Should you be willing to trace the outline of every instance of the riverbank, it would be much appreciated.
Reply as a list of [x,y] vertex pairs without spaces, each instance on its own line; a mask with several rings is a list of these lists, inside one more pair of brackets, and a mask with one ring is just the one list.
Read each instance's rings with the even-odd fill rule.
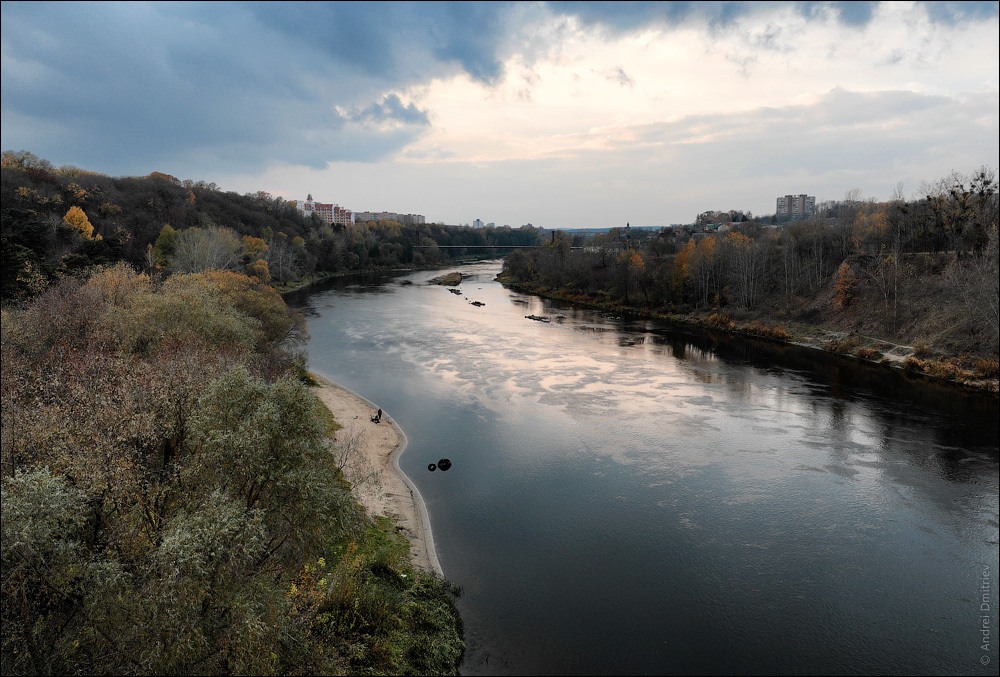
[[410,562],[416,569],[439,575],[443,575],[436,553],[428,514],[418,490],[398,466],[398,459],[407,446],[406,436],[388,414],[384,413],[380,424],[371,422],[371,417],[379,410],[377,406],[359,395],[316,374],[311,374],[318,384],[316,393],[341,427],[336,435],[344,471],[358,500],[372,516],[383,515],[390,517],[410,543]]
[[1000,390],[996,359],[962,355],[942,355],[919,345],[910,346],[840,328],[785,321],[776,324],[774,319],[747,312],[730,311],[733,316],[713,310],[675,314],[664,314],[645,308],[625,305],[609,298],[576,293],[563,289],[554,289],[535,284],[497,278],[506,287],[519,292],[600,309],[619,315],[658,320],[679,325],[688,325],[782,342],[825,351],[894,369],[901,369],[910,375],[946,381],[996,396]]

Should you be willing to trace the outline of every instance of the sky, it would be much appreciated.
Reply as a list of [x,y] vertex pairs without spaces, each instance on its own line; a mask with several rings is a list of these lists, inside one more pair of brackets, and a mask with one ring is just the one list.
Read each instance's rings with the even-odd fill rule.
[[424,214],[428,221],[559,228],[690,223],[702,211],[738,209],[773,215],[777,195],[807,193],[820,201],[841,199],[854,188],[867,198],[888,199],[901,183],[906,197],[918,196],[922,184],[1000,164],[998,2],[576,2],[480,3],[2,2],[2,150],[27,150],[50,161],[119,176],[164,172],[182,179],[205,180],[239,193],[263,191],[289,199],[313,198],[354,210]]

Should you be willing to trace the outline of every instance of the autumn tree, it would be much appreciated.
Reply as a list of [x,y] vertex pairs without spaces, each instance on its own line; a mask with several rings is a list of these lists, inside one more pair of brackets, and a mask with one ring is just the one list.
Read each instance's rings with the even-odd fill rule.
[[617,262],[621,269],[622,273],[622,287],[624,295],[624,302],[629,305],[629,288],[635,289],[639,287],[643,291],[646,302],[648,303],[648,291],[646,285],[642,284],[642,276],[645,269],[645,261],[640,252],[633,250],[627,250],[618,255]]
[[94,236],[94,229],[87,216],[83,210],[78,206],[71,206],[63,218],[63,222],[75,229],[85,240],[100,239],[100,235]]

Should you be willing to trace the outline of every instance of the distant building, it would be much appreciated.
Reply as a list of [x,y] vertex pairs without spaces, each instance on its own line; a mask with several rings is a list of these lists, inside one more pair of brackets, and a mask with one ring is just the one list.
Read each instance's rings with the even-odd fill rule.
[[816,210],[815,206],[816,200],[814,196],[809,196],[805,194],[798,195],[787,195],[778,197],[776,207],[776,217],[778,221],[796,220],[815,216]]
[[476,218],[473,222],[472,227],[475,228],[480,229],[484,227],[484,222],[480,219]]
[[352,221],[352,212],[333,203],[323,203],[315,201],[310,193],[305,201],[296,200],[294,203],[299,211],[307,216],[309,216],[314,213],[326,224],[332,224],[349,225]]
[[356,212],[354,219],[355,223],[360,223],[386,221],[390,221],[398,223],[402,225],[420,225],[425,223],[425,219],[424,215],[414,214],[403,214],[383,211],[377,212],[365,211],[363,212]]

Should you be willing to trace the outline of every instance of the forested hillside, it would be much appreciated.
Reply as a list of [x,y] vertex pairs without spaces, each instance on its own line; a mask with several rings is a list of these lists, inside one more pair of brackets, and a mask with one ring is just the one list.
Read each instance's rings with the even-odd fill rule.
[[28,299],[52,282],[95,266],[123,261],[144,272],[197,272],[214,268],[246,273],[266,282],[284,286],[311,276],[439,264],[462,250],[440,250],[438,246],[528,244],[537,243],[540,233],[534,228],[473,228],[430,224],[409,226],[391,222],[373,222],[344,227],[327,225],[314,216],[304,217],[292,203],[263,192],[242,195],[220,190],[214,183],[179,179],[156,171],[141,177],[111,177],[69,166],[57,168],[30,153],[6,151],[2,157],[0,271],[0,297],[4,300]]
[[1000,277],[998,273],[998,193],[994,171],[984,168],[968,176],[953,175],[930,185],[918,199],[886,201],[847,199],[817,218],[776,225],[751,219],[736,224],[726,233],[686,232],[669,228],[657,232],[616,230],[586,241],[582,249],[571,250],[568,236],[538,251],[514,251],[505,259],[503,279],[523,290],[650,316],[670,317],[777,338],[817,341],[826,348],[868,359],[897,361],[914,370],[996,388],[1000,308]]
[[157,281],[121,263],[55,283],[30,303],[2,310],[2,623],[2,674],[454,674],[462,654],[461,624],[444,582],[408,567],[405,542],[385,520],[370,521],[354,499],[333,454],[336,422],[305,383],[288,340],[299,328],[278,294],[252,277],[226,271],[174,275]]

